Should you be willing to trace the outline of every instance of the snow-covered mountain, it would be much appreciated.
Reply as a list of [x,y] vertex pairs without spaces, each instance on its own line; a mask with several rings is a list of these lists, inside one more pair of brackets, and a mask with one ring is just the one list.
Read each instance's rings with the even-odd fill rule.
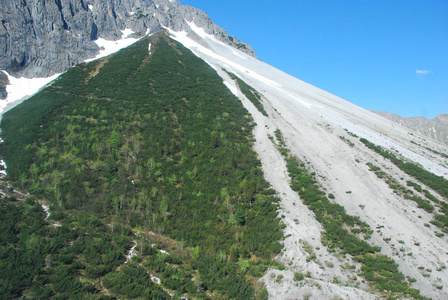
[[[410,279],[411,287],[419,290],[423,296],[439,299],[448,299],[448,255],[446,247],[448,239],[436,226],[430,224],[435,216],[403,196],[386,181],[392,181],[402,186],[415,179],[397,167],[394,163],[366,147],[358,138],[363,138],[441,177],[448,178],[447,146],[432,140],[428,140],[397,124],[287,74],[230,45],[211,32],[198,13],[185,19],[182,26],[166,26],[170,36],[185,46],[215,69],[231,92],[237,96],[252,116],[256,124],[254,147],[262,163],[264,176],[276,191],[281,200],[279,213],[286,225],[285,231],[284,250],[278,258],[285,266],[285,270],[271,269],[262,279],[268,289],[270,299],[333,299],[339,297],[345,299],[377,299],[381,298],[358,273],[362,265],[352,256],[329,249],[323,239],[322,226],[316,219],[314,214],[302,201],[299,195],[291,189],[286,162],[273,138],[279,129],[290,153],[303,161],[310,172],[314,173],[318,183],[327,194],[331,194],[334,202],[343,206],[349,215],[356,216],[368,224],[373,231],[368,241],[371,245],[381,247],[381,253],[393,259],[403,274]],[[252,87],[259,95],[266,114],[261,113],[241,90],[231,73]],[[133,19],[137,10],[135,5],[122,12],[124,20]],[[423,189],[427,190],[443,203],[448,200],[423,184]],[[307,279],[299,281],[294,280],[295,273],[307,274]],[[372,164],[385,173],[379,177],[372,170]],[[165,1],[167,5],[177,5],[170,1]]]

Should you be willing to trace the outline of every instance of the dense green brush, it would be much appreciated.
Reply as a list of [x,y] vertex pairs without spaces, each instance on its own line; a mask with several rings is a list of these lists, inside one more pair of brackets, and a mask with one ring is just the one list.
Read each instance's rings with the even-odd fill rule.
[[[252,149],[252,121],[238,99],[230,93],[214,70],[184,47],[168,38],[163,33],[142,40],[116,54],[102,60],[78,66],[68,71],[46,89],[4,115],[2,123],[4,143],[1,150],[8,167],[8,174],[17,186],[51,202],[55,211],[81,211],[98,216],[103,222],[118,221],[137,229],[150,230],[170,237],[200,251],[194,262],[201,274],[204,288],[231,298],[254,298],[254,289],[245,276],[254,268],[242,269],[235,262],[253,257],[253,264],[263,261],[267,269],[270,259],[282,249],[278,241],[282,238],[276,200],[263,177],[261,165]],[[231,276],[232,280],[219,282],[206,276],[210,272],[219,277]],[[109,280],[121,278],[110,274]],[[152,54],[147,53],[150,42]],[[203,268],[206,263],[210,269]]]

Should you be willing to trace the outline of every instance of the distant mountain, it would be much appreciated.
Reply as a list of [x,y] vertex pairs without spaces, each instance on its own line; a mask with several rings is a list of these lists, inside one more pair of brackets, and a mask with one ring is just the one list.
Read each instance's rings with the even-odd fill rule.
[[[70,2],[74,17],[104,11],[79,31],[95,55],[94,36],[119,38],[122,31],[140,32],[142,38],[126,48],[103,58],[75,65],[32,97],[3,114],[1,124],[0,155],[0,298],[75,299],[381,299],[448,299],[448,160],[448,147],[291,76],[257,59],[250,50],[217,29],[201,12],[172,1],[110,1],[96,2],[36,1],[32,7],[24,1],[8,6],[12,15],[28,14],[33,9],[40,13],[44,3],[54,8],[23,22],[27,27],[52,17],[59,19],[57,37],[72,33]],[[27,59],[4,67],[16,74],[48,74],[57,70],[55,61],[68,68],[66,56],[53,55],[45,67]],[[38,53],[41,49],[26,46],[45,39],[54,48],[53,29],[23,41],[27,53]],[[11,75],[6,90],[17,82]],[[52,22],[43,23],[45,28],[52,28]],[[82,54],[83,43],[75,50]]]
[[392,113],[383,111],[378,112],[374,111],[373,112],[407,128],[408,128],[423,135],[438,141],[444,144],[448,144],[448,114],[442,114],[438,115],[433,119],[427,119],[423,117],[418,117],[404,118],[397,114]]

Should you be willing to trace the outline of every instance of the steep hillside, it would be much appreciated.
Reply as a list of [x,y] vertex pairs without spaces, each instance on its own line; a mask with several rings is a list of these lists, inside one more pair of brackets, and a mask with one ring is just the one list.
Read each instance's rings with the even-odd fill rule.
[[[262,162],[265,177],[279,193],[282,217],[286,225],[285,251],[278,258],[285,263],[286,270],[271,270],[264,278],[272,299],[303,298],[330,299],[337,296],[346,299],[369,299],[396,294],[400,298],[412,292],[402,284],[392,285],[392,276],[419,290],[423,296],[439,299],[447,298],[447,283],[446,220],[448,163],[446,158],[447,148],[442,145],[415,135],[411,132],[355,105],[307,84],[255,59],[226,46],[191,23],[191,27],[202,39],[200,44],[192,40],[186,32],[171,32],[174,37],[216,69],[232,92],[240,98],[251,113],[257,125],[255,129],[255,148]],[[327,195],[328,200],[321,202],[342,206],[347,216],[358,217],[363,222],[351,229],[349,224],[343,223],[338,231],[344,235],[348,232],[347,241],[352,240],[352,246],[358,243],[368,250],[363,241],[374,247],[365,253],[350,250],[350,245],[331,241],[326,221],[319,216],[320,211],[309,204],[302,194],[295,191],[293,166],[287,166],[290,159],[298,159],[311,178],[305,182],[315,182],[315,199],[321,199],[319,195]],[[258,96],[268,117],[254,105],[232,77],[236,76],[245,82]],[[386,263],[375,262],[380,270],[372,270],[368,252],[379,250]],[[432,187],[431,180],[425,180],[426,170],[432,172],[440,184]],[[409,169],[418,168],[418,172],[412,172],[404,167],[405,162],[412,162]],[[333,210],[331,205],[326,209],[328,215]],[[397,268],[404,275],[398,275],[393,268]],[[335,206],[335,213],[341,209]]]
[[394,122],[412,130],[424,136],[426,136],[442,143],[446,145],[448,144],[448,114],[444,114],[438,115],[432,119],[427,119],[423,117],[404,118],[399,115],[383,111],[375,112],[375,113],[388,119]]
[[[130,298],[141,297],[155,299],[157,294],[202,298],[263,299],[266,292],[256,280],[271,266],[279,264],[271,260],[282,249],[278,241],[282,238],[274,192],[263,178],[260,162],[252,148],[253,121],[236,97],[229,91],[215,71],[180,44],[166,37],[163,31],[144,39],[114,55],[72,68],[41,92],[3,115],[1,154],[7,166],[8,179],[29,199],[17,209],[11,209],[11,195],[3,201],[6,239],[2,240],[2,275],[2,299],[16,295],[64,297],[81,293],[88,297]],[[33,199],[49,205],[53,222],[61,227],[45,223]],[[28,259],[40,256],[32,265],[26,265],[23,259],[11,260],[19,253]],[[129,267],[125,266],[125,255],[130,251],[138,254]],[[31,254],[26,245],[32,239],[42,245]],[[68,284],[59,284],[55,281],[62,272]],[[29,224],[20,224],[27,217],[37,219]],[[152,280],[160,285],[141,288]],[[177,255],[158,254],[157,248]],[[47,263],[46,256],[51,256],[51,263]],[[16,222],[22,231],[16,231]],[[31,280],[36,276],[42,280]]]
[[[9,276],[0,277],[5,295],[37,295],[39,291],[45,291],[42,297],[64,297],[75,291],[93,298],[173,297],[228,299],[407,299],[448,299],[447,241],[448,227],[448,148],[444,145],[422,137],[401,126],[290,76],[223,42],[201,22],[184,18],[181,26],[147,37],[117,54],[72,68],[45,90],[3,115],[1,152],[13,187],[4,183],[2,258],[21,257],[17,260],[5,259],[0,266]],[[21,263],[32,259],[31,246],[41,242],[40,259],[29,265]],[[48,224],[35,199],[50,206]],[[137,253],[129,268],[125,265],[130,253]],[[68,284],[56,283],[61,273]],[[151,280],[158,285],[141,288]],[[109,246],[111,253],[98,250]]]

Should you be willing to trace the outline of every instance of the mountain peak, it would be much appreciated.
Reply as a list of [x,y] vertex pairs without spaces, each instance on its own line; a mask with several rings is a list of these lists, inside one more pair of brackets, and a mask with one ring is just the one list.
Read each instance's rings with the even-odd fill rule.
[[256,55],[250,46],[228,35],[226,31],[211,21],[205,12],[173,0],[157,0],[153,1],[145,0],[75,1],[74,0],[50,2],[31,0],[18,3],[6,2],[0,13],[2,23],[0,27],[0,70],[6,70],[10,75],[29,77],[44,77],[63,72],[74,65],[96,56],[100,48],[94,41],[100,38],[111,40],[122,39],[122,30],[129,29],[137,36],[142,36],[148,33],[153,33],[163,28],[169,28],[175,31],[191,31],[187,22],[192,22],[225,43],[251,55]]

